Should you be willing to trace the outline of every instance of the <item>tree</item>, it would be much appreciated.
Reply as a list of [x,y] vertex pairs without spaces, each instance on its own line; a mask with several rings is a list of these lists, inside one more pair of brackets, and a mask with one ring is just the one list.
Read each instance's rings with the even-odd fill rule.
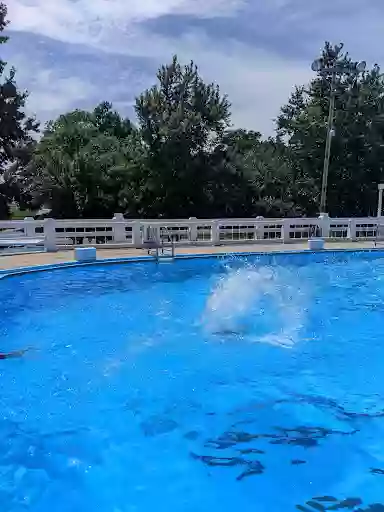
[[[122,117],[105,101],[90,112],[76,109],[47,124],[42,138],[37,144],[27,135],[13,140],[10,155],[15,161],[2,172],[3,180],[0,189],[7,202],[11,196],[21,204],[49,206],[56,217],[109,217],[117,211],[129,216],[177,218],[195,216],[204,217],[287,216],[314,215],[318,214],[330,92],[330,78],[320,74],[306,87],[298,86],[278,116],[276,137],[263,140],[259,132],[230,129],[230,101],[221,94],[218,86],[204,82],[193,62],[183,67],[175,56],[171,64],[161,67],[157,75],[158,83],[140,95],[135,106],[139,127]],[[343,75],[337,83],[335,127],[329,176],[328,211],[332,216],[367,215],[375,209],[377,184],[383,181],[384,141],[384,82],[377,65],[356,79],[355,74]],[[323,52],[324,66],[353,64],[348,54],[340,54],[327,42]]]
[[183,67],[174,56],[171,64],[161,67],[157,75],[158,84],[141,94],[136,103],[136,110],[143,139],[147,152],[147,170],[143,199],[146,215],[167,217],[212,216],[224,215],[233,210],[231,188],[236,187],[237,180],[234,174],[228,167],[222,144],[224,135],[230,123],[230,105],[227,97],[220,94],[219,87],[213,84],[206,84],[199,75],[198,69],[193,62]]
[[[15,80],[15,69],[11,68],[9,75],[4,77],[4,74],[7,63],[0,59],[0,219],[9,216],[9,203],[15,199],[14,193],[18,189],[13,186],[9,186],[9,164],[15,160],[14,150],[18,148],[20,144],[27,144],[31,142],[33,132],[38,132],[38,123],[32,118],[27,116],[24,111],[28,94],[18,90]],[[0,2],[0,44],[6,43],[8,38],[3,36],[2,34],[8,22],[6,21],[7,11],[6,6]]]
[[6,195],[8,198],[12,198],[13,202],[17,203],[20,209],[36,209],[39,205],[34,201],[35,191],[35,184],[29,177],[33,174],[34,166],[33,159],[37,144],[37,140],[32,140],[27,142],[22,143],[14,148],[13,152],[14,160],[2,174],[3,185],[8,191]]
[[[337,81],[336,94],[335,135],[333,139],[329,173],[327,209],[332,216],[368,215],[375,211],[377,184],[383,181],[384,143],[384,83],[379,67],[375,66],[358,77],[353,74],[345,74]],[[307,214],[314,214],[318,213],[328,115],[330,90],[330,77],[319,74],[307,87],[297,87],[287,104],[282,109],[277,121],[278,137],[286,142],[292,158],[292,167],[294,178],[299,190],[296,200]],[[322,56],[325,67],[332,67],[338,64],[353,64],[348,54],[338,54],[335,47],[326,42]]]
[[243,214],[251,216],[270,216],[274,217],[285,216],[297,216],[302,214],[300,207],[295,204],[295,197],[297,193],[296,187],[293,177],[292,166],[290,160],[289,150],[283,142],[270,138],[262,141],[261,133],[239,129],[228,131],[225,135],[223,141],[227,148],[227,157],[232,163],[236,170],[235,175],[241,177],[242,187],[237,188],[240,192],[243,201],[242,208]]
[[91,112],[77,110],[61,116],[56,121],[48,123],[41,140],[37,146],[33,160],[28,170],[29,180],[35,190],[35,202],[49,207],[54,217],[74,218],[79,217],[109,217],[117,211],[135,212],[136,204],[130,187],[135,181],[135,173],[140,157],[141,142],[136,131],[128,119],[124,119],[112,109],[112,104],[102,103]]

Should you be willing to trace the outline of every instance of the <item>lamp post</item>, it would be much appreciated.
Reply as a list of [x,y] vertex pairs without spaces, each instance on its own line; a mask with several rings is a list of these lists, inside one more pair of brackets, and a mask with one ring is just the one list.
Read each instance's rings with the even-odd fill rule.
[[327,127],[327,131],[325,151],[323,167],[322,182],[320,205],[320,215],[326,214],[326,206],[329,168],[331,151],[332,139],[335,134],[334,125],[337,79],[345,74],[358,76],[357,75],[364,72],[366,68],[366,61],[354,62],[336,62],[344,45],[342,44],[336,46],[332,56],[335,63],[333,66],[326,66],[323,58],[316,59],[311,66],[312,70],[325,78],[331,76],[331,84],[329,108]]

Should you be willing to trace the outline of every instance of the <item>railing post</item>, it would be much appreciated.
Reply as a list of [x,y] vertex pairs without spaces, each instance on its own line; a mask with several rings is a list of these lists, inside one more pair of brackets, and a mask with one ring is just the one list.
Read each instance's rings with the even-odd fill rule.
[[330,236],[330,219],[328,215],[328,214],[323,213],[319,215],[319,221],[321,232],[321,237],[324,238],[329,238]]
[[132,243],[135,248],[141,248],[143,245],[142,235],[141,228],[141,222],[137,220],[132,223]]
[[28,237],[32,238],[36,236],[35,226],[34,221],[36,220],[32,217],[26,217],[24,219],[25,223],[23,226],[25,236]]
[[355,219],[349,219],[348,224],[347,235],[347,239],[349,239],[351,241],[356,241],[357,237],[356,227],[356,223]]
[[47,218],[44,222],[44,245],[47,252],[56,252],[58,249],[57,245],[56,232],[56,223],[55,219],[51,218]]
[[114,242],[119,243],[125,243],[126,241],[125,221],[124,217],[122,213],[115,213],[113,219],[113,230]]
[[197,218],[195,217],[190,217],[189,220],[191,222],[189,226],[189,230],[190,242],[197,242],[198,238],[197,222]]
[[220,224],[219,221],[215,220],[211,222],[211,239],[212,245],[220,245],[220,233],[219,228]]
[[262,216],[258,216],[254,219],[258,222],[256,225],[256,230],[255,228],[256,234],[256,239],[259,240],[264,240],[264,224],[261,223],[264,221],[264,217]]
[[283,219],[282,224],[282,239],[283,243],[286,243],[290,241],[290,223],[291,223],[290,219]]

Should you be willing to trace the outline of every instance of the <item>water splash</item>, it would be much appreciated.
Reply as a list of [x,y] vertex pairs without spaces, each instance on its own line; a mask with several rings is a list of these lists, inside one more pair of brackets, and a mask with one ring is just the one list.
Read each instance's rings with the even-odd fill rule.
[[303,306],[303,290],[298,287],[291,272],[285,272],[267,267],[257,267],[251,265],[238,269],[227,268],[226,273],[215,284],[207,302],[203,317],[203,325],[209,333],[217,335],[236,335],[253,342],[262,342],[291,348],[299,339],[299,332],[303,326],[303,319],[305,310]]

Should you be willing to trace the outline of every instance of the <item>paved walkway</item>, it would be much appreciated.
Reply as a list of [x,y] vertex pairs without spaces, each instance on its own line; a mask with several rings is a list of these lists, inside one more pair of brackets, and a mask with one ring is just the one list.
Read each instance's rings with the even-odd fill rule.
[[[308,245],[306,243],[284,244],[278,243],[271,244],[237,245],[210,247],[198,247],[176,248],[176,254],[204,254],[227,253],[256,252],[266,252],[301,251],[307,249]],[[6,269],[39,265],[55,264],[65,262],[74,261],[74,250],[67,250],[54,253],[40,253],[5,255],[0,257],[0,269]],[[147,255],[146,251],[135,249],[98,249],[97,256],[99,260],[111,258],[121,258],[135,256],[143,256]],[[330,243],[326,244],[326,249],[373,249],[373,242],[343,242],[341,243]]]

